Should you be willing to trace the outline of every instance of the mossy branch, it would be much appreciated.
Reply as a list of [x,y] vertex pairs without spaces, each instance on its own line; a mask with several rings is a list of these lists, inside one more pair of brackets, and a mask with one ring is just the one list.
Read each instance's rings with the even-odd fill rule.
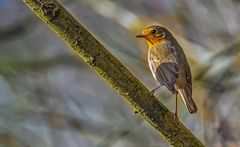
[[67,12],[56,0],[23,0],[33,11],[37,15],[77,54],[87,64],[101,77],[111,85],[114,90],[128,101],[135,111],[142,115],[144,119],[148,121],[160,134],[164,139],[174,146],[195,147],[200,147],[205,146],[179,121],[174,119],[173,114],[152,95],[144,86],[141,82],[137,79],[122,65],[118,59],[117,59],[85,29],[82,25]]

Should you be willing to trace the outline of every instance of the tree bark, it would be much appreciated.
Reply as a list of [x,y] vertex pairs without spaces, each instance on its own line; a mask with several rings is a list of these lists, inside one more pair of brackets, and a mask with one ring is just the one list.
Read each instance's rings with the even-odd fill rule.
[[101,77],[110,84],[113,89],[117,91],[118,94],[125,98],[133,108],[135,113],[137,112],[156,129],[163,138],[172,145],[177,147],[179,146],[190,147],[201,147],[205,146],[178,120],[174,120],[174,115],[149,92],[147,88],[137,79],[122,65],[118,59],[117,59],[100,43],[75,19],[55,0],[23,0],[35,14],[39,16],[74,52]]

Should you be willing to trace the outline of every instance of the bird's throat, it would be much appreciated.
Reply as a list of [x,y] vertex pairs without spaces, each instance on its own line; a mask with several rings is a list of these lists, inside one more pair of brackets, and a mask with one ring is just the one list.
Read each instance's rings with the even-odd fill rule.
[[153,48],[156,46],[166,43],[166,40],[164,39],[158,39],[160,40],[156,40],[150,41],[152,40],[146,40],[148,45],[149,51],[152,47]]

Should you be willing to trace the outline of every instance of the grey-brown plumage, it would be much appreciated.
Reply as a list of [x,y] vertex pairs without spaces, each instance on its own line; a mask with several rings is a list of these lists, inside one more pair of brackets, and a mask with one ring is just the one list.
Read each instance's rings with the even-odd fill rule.
[[[192,98],[192,84],[191,73],[190,68],[184,53],[182,49],[170,32],[164,27],[155,25],[156,26],[151,26],[145,29],[144,30],[141,35],[139,35],[136,37],[145,38],[147,42],[149,47],[148,52],[148,60],[149,66],[154,77],[160,84],[160,86],[165,86],[171,93],[176,94],[180,94],[189,112],[193,113],[197,112],[197,107]],[[176,112],[177,114],[177,109]]]

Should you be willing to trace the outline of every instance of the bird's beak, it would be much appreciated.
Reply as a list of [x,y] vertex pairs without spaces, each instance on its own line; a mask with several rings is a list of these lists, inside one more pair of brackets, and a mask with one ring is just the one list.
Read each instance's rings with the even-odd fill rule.
[[142,35],[137,35],[136,38],[145,38],[147,36],[140,34]]

